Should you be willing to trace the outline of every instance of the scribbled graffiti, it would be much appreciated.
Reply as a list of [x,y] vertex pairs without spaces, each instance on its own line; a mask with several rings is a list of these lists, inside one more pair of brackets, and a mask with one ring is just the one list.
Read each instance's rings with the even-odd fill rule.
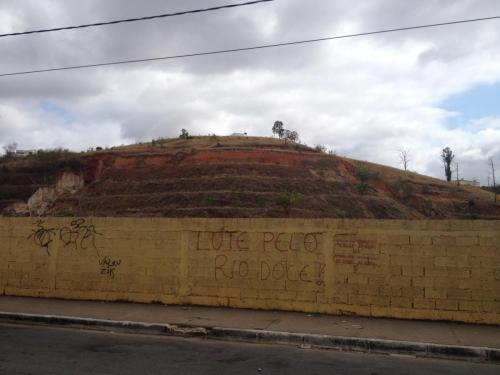
[[81,218],[83,219],[72,220],[69,227],[64,227],[59,230],[59,237],[62,242],[64,246],[68,246],[72,245],[75,250],[81,249],[82,250],[86,250],[89,246],[97,250],[95,239],[96,235],[102,235],[101,233],[97,232],[94,225],[87,225],[85,219]]
[[102,234],[97,231],[94,225],[88,224],[84,218],[71,221],[70,226],[58,227],[47,227],[43,220],[39,220],[34,223],[36,226],[28,237],[27,240],[33,240],[36,246],[43,248],[50,257],[50,247],[57,239],[65,246],[71,246],[76,250],[85,250],[89,248],[96,250],[98,256],[100,256],[96,242],[96,236],[101,236]]
[[335,246],[339,248],[352,249],[356,251],[364,249],[375,249],[378,245],[376,241],[372,240],[367,240],[355,238],[351,237],[352,236],[337,235],[335,239]]
[[100,274],[102,275],[106,275],[112,279],[116,278],[115,277],[115,272],[120,265],[121,265],[122,261],[121,259],[111,259],[110,257],[106,256],[99,261],[100,270]]
[[43,220],[39,220],[35,222],[36,228],[32,230],[32,232],[27,239],[32,239],[35,244],[39,247],[44,248],[46,252],[50,257],[50,253],[49,246],[53,241],[56,234],[56,228],[49,228],[45,227]]
[[348,255],[335,255],[335,262],[338,264],[342,264],[363,265],[371,265],[375,266],[376,264],[376,257],[372,256],[349,255]]

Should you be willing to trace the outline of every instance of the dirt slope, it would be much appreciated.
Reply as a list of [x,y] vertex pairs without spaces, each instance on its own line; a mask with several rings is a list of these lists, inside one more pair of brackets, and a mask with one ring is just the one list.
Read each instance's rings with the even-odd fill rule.
[[[111,150],[82,155],[80,164],[74,163],[70,166],[85,177],[85,186],[80,192],[60,197],[46,214],[58,216],[154,216],[177,217],[238,217],[385,218],[406,218],[410,219],[429,218],[480,218],[487,219],[500,218],[500,206],[493,205],[493,195],[479,188],[459,187],[440,180],[384,166],[324,154],[302,145],[288,144],[276,139],[245,137],[219,137],[211,136],[183,140],[175,139],[115,148]],[[16,167],[6,167],[12,176]],[[63,165],[57,172],[61,173],[69,167]],[[19,191],[30,190],[20,184]]]

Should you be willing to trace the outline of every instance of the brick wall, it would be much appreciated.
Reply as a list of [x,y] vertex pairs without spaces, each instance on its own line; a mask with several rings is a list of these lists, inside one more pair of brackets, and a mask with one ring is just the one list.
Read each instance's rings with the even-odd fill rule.
[[0,293],[11,295],[107,300],[122,300],[292,310],[310,312],[335,313],[420,319],[439,319],[468,322],[500,324],[500,221],[399,221],[393,220],[208,219],[52,218],[1,218],[0,223]]

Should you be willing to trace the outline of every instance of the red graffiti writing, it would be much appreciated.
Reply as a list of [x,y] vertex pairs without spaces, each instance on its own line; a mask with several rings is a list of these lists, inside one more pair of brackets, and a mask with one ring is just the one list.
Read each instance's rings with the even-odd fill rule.
[[375,259],[374,257],[366,256],[344,255],[336,255],[335,258],[335,262],[341,264],[363,265],[376,265]]

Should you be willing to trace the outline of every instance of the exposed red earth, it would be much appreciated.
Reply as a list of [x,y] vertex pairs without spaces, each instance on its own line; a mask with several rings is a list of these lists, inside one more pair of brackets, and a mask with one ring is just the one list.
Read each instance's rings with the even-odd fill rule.
[[[53,216],[141,216],[188,217],[280,217],[337,218],[458,219],[500,219],[500,206],[493,203],[493,195],[477,187],[461,186],[425,176],[385,166],[324,154],[306,146],[287,143],[278,139],[249,137],[220,137],[210,136],[183,140],[177,139],[120,147],[109,150],[78,155],[79,164],[70,168],[64,165],[51,173],[50,183],[54,183],[63,172],[71,171],[84,179],[84,188],[65,193],[49,204],[43,214]],[[26,192],[16,200],[27,200],[38,184],[30,184],[31,190],[22,182],[37,181],[30,174],[29,161],[3,163],[2,173],[12,176],[18,171],[25,179],[17,179],[19,191]],[[3,177],[2,182],[7,182],[6,187],[10,180]]]

